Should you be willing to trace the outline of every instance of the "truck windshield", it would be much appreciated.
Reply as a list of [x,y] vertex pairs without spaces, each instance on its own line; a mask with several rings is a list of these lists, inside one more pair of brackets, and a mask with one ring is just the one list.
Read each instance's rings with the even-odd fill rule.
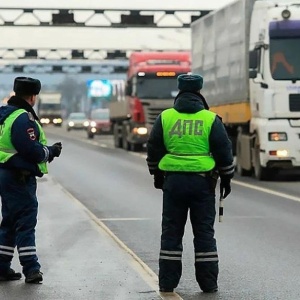
[[300,21],[296,20],[286,20],[282,21],[274,21],[270,22],[269,26],[270,44],[270,64],[271,72],[273,79],[278,80],[300,80]]
[[177,86],[177,79],[174,77],[169,77],[163,78],[159,77],[161,78],[138,78],[137,83],[137,97],[141,98],[142,99],[173,99],[176,95],[178,91]]
[[273,79],[278,80],[300,80],[300,38],[292,39],[270,39],[270,62],[271,72]]

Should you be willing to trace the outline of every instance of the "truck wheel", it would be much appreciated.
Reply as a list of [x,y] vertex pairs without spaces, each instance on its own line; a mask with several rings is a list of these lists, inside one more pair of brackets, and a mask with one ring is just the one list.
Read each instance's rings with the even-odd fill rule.
[[122,139],[119,135],[119,127],[116,123],[113,127],[114,143],[115,148],[122,148]]
[[242,157],[241,148],[242,150],[241,143],[241,137],[242,133],[240,132],[239,132],[236,139],[236,172],[241,176],[249,176],[252,174],[252,170],[247,170],[242,167],[241,162]]
[[130,149],[130,144],[127,140],[125,135],[125,138],[123,135],[122,143],[123,149],[127,151],[131,150]]
[[94,134],[90,132],[88,132],[88,137],[89,139],[93,139],[94,138]]
[[143,144],[135,144],[131,143],[130,146],[130,150],[134,152],[141,152],[143,149]]
[[254,175],[256,179],[261,180],[266,180],[270,179],[270,173],[268,168],[261,166],[260,157],[260,147],[258,139],[256,137],[254,147],[254,158],[253,156],[254,162],[253,161],[254,169]]
[[238,160],[236,162],[236,171],[239,175],[243,177],[245,176],[249,176],[253,173],[251,172],[252,171],[246,170],[243,168],[241,166]]
[[122,129],[122,145],[124,150],[129,151],[130,149],[130,144],[127,140],[127,130],[126,125],[123,124]]

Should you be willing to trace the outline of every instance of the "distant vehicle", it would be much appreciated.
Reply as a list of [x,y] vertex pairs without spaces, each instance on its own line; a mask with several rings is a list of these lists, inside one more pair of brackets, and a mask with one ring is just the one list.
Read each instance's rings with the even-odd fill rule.
[[94,135],[105,134],[112,134],[112,128],[110,120],[110,116],[109,109],[103,108],[92,110],[89,122],[89,126],[87,128],[87,134],[88,138],[94,138]]
[[182,51],[165,51],[161,52],[133,52],[129,58],[129,68],[127,74],[126,85],[124,95],[115,101],[109,101],[110,119],[113,125],[114,143],[115,147],[131,151],[141,151],[148,140],[152,127],[158,115],[165,109],[173,106],[174,98],[178,94],[177,83],[177,76],[191,71],[191,61],[190,52]]
[[45,125],[52,124],[56,126],[61,126],[63,121],[62,116],[61,97],[63,96],[59,93],[51,92],[46,92],[38,95],[37,102],[36,107],[37,105],[37,111],[42,125]]
[[83,112],[72,112],[74,113],[70,113],[69,118],[68,116],[66,127],[67,131],[74,130],[81,130],[85,129],[89,126],[89,122],[87,117],[85,113]]

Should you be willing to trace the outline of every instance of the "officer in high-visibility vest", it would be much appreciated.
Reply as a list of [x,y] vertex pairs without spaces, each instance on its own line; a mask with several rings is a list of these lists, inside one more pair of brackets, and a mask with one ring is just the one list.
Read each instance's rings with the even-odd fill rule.
[[48,173],[47,168],[47,162],[51,162],[54,158],[60,156],[63,145],[59,142],[51,146],[47,146],[47,141],[45,135],[38,118],[33,108],[41,88],[41,84],[39,80],[27,77],[16,77],[13,88],[15,95],[10,98],[5,106],[0,107],[0,193],[2,205],[2,221],[0,227],[0,281],[4,281],[17,280],[21,278],[21,273],[16,272],[10,267],[14,252],[16,246],[19,255],[19,259],[25,279],[25,283],[40,283],[43,279],[36,252],[35,235],[35,229],[37,221],[38,203],[36,193],[37,185],[36,176],[40,177]]
[[157,118],[152,129],[147,145],[147,162],[150,174],[154,175],[154,187],[163,190],[163,204],[162,223],[161,246],[159,260],[159,287],[161,292],[173,292],[180,280],[182,273],[182,255],[183,249],[182,240],[189,211],[194,236],[195,268],[197,281],[202,291],[208,293],[216,292],[218,288],[218,255],[216,243],[214,236],[214,222],[216,213],[215,206],[215,188],[217,183],[218,173],[221,179],[220,187],[223,198],[227,197],[231,190],[230,181],[234,174],[234,168],[232,150],[232,146],[221,120],[216,114],[210,111],[205,99],[200,93],[203,83],[203,78],[199,75],[182,74],[178,76],[178,86],[179,92],[175,99],[173,108],[164,110]]

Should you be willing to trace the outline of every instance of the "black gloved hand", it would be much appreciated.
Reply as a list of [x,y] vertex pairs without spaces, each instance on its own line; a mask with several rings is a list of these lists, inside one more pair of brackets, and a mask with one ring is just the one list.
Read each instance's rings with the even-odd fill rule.
[[225,177],[221,177],[220,188],[220,193],[222,198],[225,199],[231,192],[231,178]]
[[164,174],[162,172],[158,172],[154,174],[154,187],[157,189],[161,189],[163,188],[164,180]]
[[62,149],[62,143],[60,142],[58,142],[52,145],[52,153],[54,157],[59,157],[61,153]]
[[52,146],[48,147],[50,148],[50,153],[49,157],[48,162],[52,162],[54,158],[55,157],[59,157],[61,153],[62,149],[62,143],[60,142],[56,142],[58,143],[54,143]]

